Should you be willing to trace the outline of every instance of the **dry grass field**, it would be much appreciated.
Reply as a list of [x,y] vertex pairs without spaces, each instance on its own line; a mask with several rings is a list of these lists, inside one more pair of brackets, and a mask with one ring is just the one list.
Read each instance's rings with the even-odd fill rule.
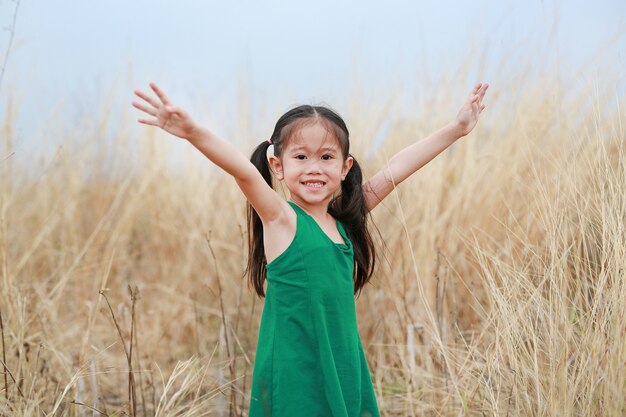
[[[356,301],[360,330],[382,416],[625,416],[626,404],[626,102],[615,92],[619,81],[606,76],[574,87],[535,77],[513,80],[477,80],[491,83],[478,127],[397,188],[373,213],[380,256],[376,275]],[[0,121],[2,136],[0,205],[1,331],[0,416],[246,416],[262,300],[256,299],[242,274],[246,256],[245,203],[233,180],[212,167],[190,144],[185,150],[190,162],[178,173],[167,164],[175,138],[146,127],[135,129],[130,101],[121,121],[113,121],[105,110],[87,130],[51,130],[51,140],[61,145],[55,155],[19,164],[13,156],[15,114],[10,110]],[[452,77],[439,83],[441,92],[418,101],[414,117],[396,116],[399,104],[393,100],[367,100],[356,95],[345,115],[352,133],[353,153],[371,176],[398,150],[448,122],[461,102],[447,98],[466,80]],[[242,135],[235,139],[247,155],[260,139]],[[375,132],[385,131],[382,147],[371,153]],[[101,140],[114,124],[113,140]],[[138,148],[137,156],[128,156],[131,145]]]

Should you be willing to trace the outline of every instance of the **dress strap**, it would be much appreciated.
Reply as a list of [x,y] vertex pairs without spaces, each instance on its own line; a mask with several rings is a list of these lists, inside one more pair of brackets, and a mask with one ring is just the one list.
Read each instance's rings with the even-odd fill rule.
[[307,213],[301,208],[296,204],[294,202],[287,200],[289,201],[287,201],[297,214],[299,214],[306,215]]
[[341,221],[337,221],[338,230],[346,242],[348,240],[346,231],[345,230],[343,223]]
[[346,231],[342,222],[337,220],[336,222],[338,229],[339,233],[340,233],[344,240],[345,244],[340,244],[336,243],[337,246],[346,251],[351,249],[352,243],[348,236]]

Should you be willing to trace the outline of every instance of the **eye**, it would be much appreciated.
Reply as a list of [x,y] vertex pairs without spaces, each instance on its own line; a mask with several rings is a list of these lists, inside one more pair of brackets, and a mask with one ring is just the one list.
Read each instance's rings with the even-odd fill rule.
[[333,156],[329,154],[326,154],[322,156],[322,159],[325,160],[329,160],[333,158]]
[[298,159],[302,160],[306,158],[306,156],[302,154],[298,154],[300,155],[296,155],[295,158]]

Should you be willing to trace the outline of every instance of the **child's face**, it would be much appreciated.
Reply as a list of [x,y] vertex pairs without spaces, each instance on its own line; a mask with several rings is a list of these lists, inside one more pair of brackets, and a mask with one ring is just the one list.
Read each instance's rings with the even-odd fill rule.
[[302,206],[328,205],[334,193],[340,189],[341,182],[347,174],[353,163],[352,157],[348,157],[344,162],[340,145],[333,133],[329,131],[320,123],[314,123],[305,125],[297,131],[282,150],[280,158],[274,156],[270,156],[270,163],[279,180],[283,180],[290,191],[292,201]]

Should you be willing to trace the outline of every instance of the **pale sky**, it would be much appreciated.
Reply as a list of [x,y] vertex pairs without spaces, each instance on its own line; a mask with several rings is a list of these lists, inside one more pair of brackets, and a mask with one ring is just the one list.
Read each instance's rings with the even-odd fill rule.
[[[521,61],[545,58],[545,52],[556,54],[572,69],[584,63],[613,36],[618,35],[604,53],[604,58],[612,59],[622,68],[626,68],[626,0],[572,1],[537,0],[519,1],[476,0],[472,1],[373,1],[369,0],[294,2],[279,0],[190,1],[138,0],[77,1],[61,0],[21,0],[18,11],[14,39],[0,91],[0,112],[5,112],[9,92],[18,100],[20,115],[14,127],[18,137],[15,151],[22,152],[43,140],[37,128],[52,117],[59,118],[68,126],[97,109],[109,90],[119,91],[119,105],[129,112],[133,86],[145,88],[148,81],[156,81],[181,102],[192,106],[198,99],[225,103],[238,96],[237,84],[244,82],[253,100],[284,101],[284,110],[292,104],[324,101],[341,111],[348,98],[355,66],[363,86],[410,86],[417,76],[436,78],[443,70],[461,66],[470,40],[477,46],[476,54],[484,54],[492,65],[484,68],[471,83],[495,78],[502,69],[493,64],[505,53]],[[0,0],[0,66],[3,62],[16,0]],[[63,110],[62,116],[51,116],[60,105]]]

